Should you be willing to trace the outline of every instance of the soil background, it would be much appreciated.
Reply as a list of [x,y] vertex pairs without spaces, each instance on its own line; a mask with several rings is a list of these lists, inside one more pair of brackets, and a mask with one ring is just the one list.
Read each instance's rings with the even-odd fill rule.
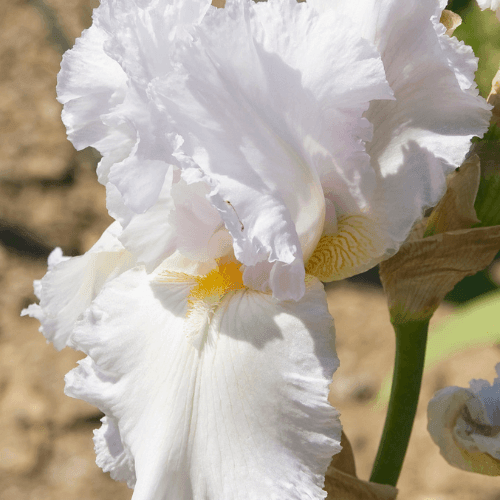
[[[68,141],[60,117],[61,107],[56,100],[55,87],[62,53],[90,23],[91,10],[98,2],[86,0],[53,0],[46,2],[47,9],[37,0],[0,0],[0,430],[0,500],[127,500],[133,493],[124,485],[113,481],[96,466],[91,432],[99,426],[101,415],[95,407],[63,395],[64,376],[82,356],[68,348],[58,353],[38,331],[39,323],[33,319],[19,317],[20,310],[36,300],[31,283],[45,274],[47,257],[54,247],[60,246],[66,255],[79,255],[88,250],[111,221],[106,211],[104,188],[96,182],[95,168],[98,157],[92,150],[76,152]],[[384,294],[373,272],[355,279],[328,286],[329,304],[337,325],[337,345],[341,366],[333,378],[331,400],[341,412],[344,428],[353,446],[359,477],[366,479],[370,472],[384,420],[384,410],[376,407],[374,398],[393,364],[394,341]],[[476,475],[456,470],[445,462],[427,432],[426,404],[435,391],[447,385],[467,386],[471,378],[493,379],[495,364],[500,361],[500,350],[495,344],[459,353],[425,373],[420,403],[409,450],[399,485],[401,500],[500,500],[500,479]],[[437,324],[453,314],[456,306],[444,304],[435,315],[432,323]]]

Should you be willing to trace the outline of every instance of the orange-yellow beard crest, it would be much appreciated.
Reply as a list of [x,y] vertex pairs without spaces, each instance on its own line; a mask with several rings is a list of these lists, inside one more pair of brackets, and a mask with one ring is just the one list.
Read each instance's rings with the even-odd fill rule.
[[194,286],[189,295],[189,302],[204,300],[210,302],[219,303],[223,296],[229,292],[244,289],[243,278],[240,268],[242,264],[232,261],[225,263],[218,262],[218,267],[203,276],[195,276],[196,286]]
[[165,271],[157,279],[164,282],[186,282],[194,284],[188,297],[188,306],[184,331],[189,342],[198,349],[202,344],[214,313],[224,297],[229,293],[245,289],[241,267],[241,263],[233,261],[226,261],[219,259],[217,268],[202,276],[196,276],[180,273]]

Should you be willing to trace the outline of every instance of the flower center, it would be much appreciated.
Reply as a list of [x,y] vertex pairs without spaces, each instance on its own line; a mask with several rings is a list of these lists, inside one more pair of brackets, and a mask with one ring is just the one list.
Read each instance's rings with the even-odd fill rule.
[[204,275],[192,275],[180,272],[171,271],[166,269],[160,272],[156,280],[160,282],[176,283],[189,283],[194,285],[188,296],[186,319],[184,331],[188,341],[196,348],[200,348],[205,338],[213,316],[223,297],[230,292],[246,289],[243,283],[243,276],[241,270],[241,263],[227,258],[217,259],[217,267]]
[[196,302],[202,300],[215,305],[219,303],[222,298],[229,292],[244,289],[243,276],[240,269],[241,265],[239,262],[232,261],[220,264],[214,269],[204,276],[195,276],[193,277],[196,282],[196,286],[191,290],[188,301],[190,306]]

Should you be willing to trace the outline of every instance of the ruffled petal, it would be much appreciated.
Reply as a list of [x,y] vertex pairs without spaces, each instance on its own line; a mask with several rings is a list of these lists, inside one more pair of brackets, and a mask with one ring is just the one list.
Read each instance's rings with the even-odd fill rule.
[[500,362],[496,367],[497,376],[492,385],[484,380],[471,380],[469,389],[454,387],[447,387],[437,392],[428,405],[428,429],[434,442],[439,446],[441,454],[451,465],[464,470],[494,476],[500,475]]
[[[265,35],[256,34],[265,51],[278,54],[288,66],[300,72],[301,92],[292,90],[284,96],[281,88],[285,86],[275,77],[268,77],[278,91],[278,95],[273,95],[274,113],[279,116],[285,108],[289,112],[282,118],[295,140],[293,146],[304,155],[308,163],[314,166],[320,177],[325,197],[336,197],[337,206],[345,208],[349,203],[362,208],[366,206],[374,187],[374,178],[365,149],[365,142],[372,139],[372,125],[362,116],[372,100],[393,99],[393,92],[388,84],[380,55],[374,46],[356,34],[356,30],[348,18],[329,11],[319,16],[306,5],[301,6],[302,12],[298,11],[294,1],[282,6],[261,4],[257,6],[258,21],[265,27]],[[262,65],[272,74],[271,68],[266,68],[263,60]],[[304,93],[310,95],[299,98]]]
[[97,21],[77,39],[73,48],[65,53],[61,65],[61,70],[58,75],[57,92],[58,100],[64,105],[62,119],[66,127],[69,139],[78,150],[91,146],[97,149],[103,157],[98,168],[99,180],[105,185],[111,165],[124,159],[130,154],[136,140],[136,134],[129,121],[123,118],[113,120],[109,117],[123,104],[127,96],[127,78],[120,65],[105,54],[103,46],[108,37]]
[[[209,198],[233,238],[235,256],[247,267],[247,285],[271,290],[280,299],[299,299],[304,292],[304,262],[312,255],[323,229],[326,193],[341,209],[351,206],[356,212],[366,207],[376,185],[364,143],[372,137],[371,124],[362,116],[373,99],[392,99],[380,56],[372,45],[356,35],[349,20],[333,13],[319,14],[306,4],[283,0],[258,5],[242,0],[229,3],[225,9],[209,8],[209,2],[104,1],[94,14],[94,24],[63,65],[59,86],[67,127],[85,127],[85,141],[74,138],[76,146],[94,145],[104,155],[98,170],[100,182],[107,184],[109,205],[124,228],[123,242],[137,229],[127,227],[137,215],[147,214],[140,222],[157,222],[166,202],[162,194],[172,162],[181,165],[185,182],[204,182],[210,190]],[[148,230],[164,243],[166,251],[132,250],[151,269],[173,249],[172,226],[164,221]],[[91,79],[109,61],[113,76],[109,82],[101,76]],[[76,77],[83,69],[89,78],[80,83]]]
[[[256,281],[246,281],[249,286],[256,287],[257,282],[269,284],[274,296],[283,299],[298,299],[303,293],[302,251],[305,261],[311,255],[321,235],[324,217],[324,199],[319,177],[329,167],[328,179],[332,186],[335,177],[338,196],[343,191],[361,205],[363,196],[369,196],[371,175],[363,175],[369,166],[368,156],[364,152],[363,140],[371,136],[370,125],[362,116],[371,99],[392,98],[379,55],[369,43],[351,35],[349,22],[332,15],[319,15],[306,5],[289,0],[257,4],[241,1],[229,2],[224,9],[210,11],[199,25],[192,28],[193,42],[178,45],[180,51],[173,53],[178,65],[175,72],[156,84],[158,105],[171,115],[169,121],[182,139],[174,155],[189,176],[197,175],[212,187],[210,199],[217,208],[234,241],[235,256],[247,267],[258,266],[244,277],[256,277]],[[287,289],[279,284],[284,280],[290,285]]]
[[146,90],[150,82],[171,70],[172,64],[170,51],[175,44],[175,40],[187,36],[185,29],[200,22],[211,5],[211,0],[185,0],[181,2],[174,0],[103,0],[99,8],[94,11],[93,20],[107,36],[104,51],[109,58],[117,62],[127,76],[130,86],[140,93],[146,94]]
[[69,337],[77,320],[87,308],[106,282],[131,267],[133,262],[131,255],[124,249],[118,239],[121,229],[116,221],[106,230],[98,241],[86,254],[76,257],[64,257],[60,249],[56,248],[49,257],[49,270],[42,280],[35,282],[35,292],[41,303],[31,305],[22,311],[21,315],[27,315],[37,319],[41,322],[40,330],[49,341],[53,342],[56,349],[60,350],[67,346]]
[[445,191],[445,175],[461,164],[470,147],[470,139],[474,136],[482,136],[488,127],[490,117],[489,106],[478,94],[474,80],[477,63],[470,48],[445,34],[445,28],[439,22],[441,12],[446,4],[446,0],[413,0],[402,2],[395,0],[362,0],[355,2],[348,0],[329,1],[323,0],[309,0],[318,11],[330,10],[351,17],[359,34],[374,43],[381,55],[389,84],[394,92],[395,101],[384,100],[372,103],[365,116],[373,125],[373,137],[367,147],[377,179],[375,192],[367,211],[388,241],[387,255],[393,253],[404,240],[415,221],[421,217],[424,209],[435,205]]
[[[94,430],[94,447],[96,454],[96,462],[98,466],[102,468],[104,472],[110,472],[111,479],[127,482],[128,487],[133,488],[136,481],[134,465],[129,456],[123,447],[120,434],[115,423],[108,417],[101,418],[102,426],[98,429]],[[87,361],[85,361],[80,364],[84,366]]]
[[138,214],[127,208],[118,189],[110,183],[107,186],[107,207],[110,214],[118,220],[124,228],[119,237],[126,249],[133,254],[138,263],[144,263],[149,273],[175,252],[189,260],[205,264],[232,252],[232,238],[225,228],[219,213],[207,199],[211,189],[203,182],[194,182],[189,184],[181,178],[179,169],[171,166],[166,176],[157,201],[151,208],[142,214]]
[[92,145],[108,136],[112,131],[101,121],[101,115],[107,114],[118,104],[124,100],[127,88],[126,76],[116,61],[111,60],[103,51],[103,44],[106,39],[106,35],[97,25],[93,25],[82,33],[81,37],[77,39],[73,48],[64,54],[58,79],[57,91],[58,99],[64,106],[62,117],[67,129],[68,137],[78,150]]
[[171,70],[170,47],[177,36],[182,38],[184,26],[199,22],[210,5],[210,1],[188,0],[183,2],[148,0],[137,2],[133,0],[103,0],[99,8],[94,11],[92,27],[84,32],[73,48],[64,55],[57,87],[59,101],[64,104],[63,119],[68,131],[68,136],[78,150],[93,145],[103,156],[98,169],[99,181],[105,185],[109,180],[118,187],[127,206],[139,213],[144,212],[156,201],[163,178],[168,169],[168,158],[172,151],[165,149],[166,123],[152,111],[147,88],[151,81]]
[[500,0],[477,0],[477,2],[479,6],[482,10],[489,9],[496,11],[497,16],[500,20]]
[[98,406],[107,416],[105,427],[95,435],[100,462],[110,470],[119,462],[116,476],[135,484],[134,500],[189,500],[193,498],[245,500],[267,498],[282,500],[322,499],[327,495],[322,489],[325,472],[333,454],[340,450],[340,427],[337,411],[327,403],[328,387],[338,363],[333,346],[333,326],[322,285],[315,279],[309,280],[305,296],[299,302],[278,302],[269,295],[247,290],[228,292],[202,334],[203,338],[198,348],[188,341],[185,330],[188,296],[193,283],[150,278],[141,268],[134,268],[106,284],[76,328],[70,344],[90,355],[66,378],[66,393]]

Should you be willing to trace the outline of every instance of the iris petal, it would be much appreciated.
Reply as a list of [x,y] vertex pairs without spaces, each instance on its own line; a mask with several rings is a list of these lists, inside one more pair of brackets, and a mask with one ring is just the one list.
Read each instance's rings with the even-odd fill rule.
[[[396,0],[361,0],[354,2],[347,0],[308,0],[318,12],[331,12],[351,18],[357,34],[372,42],[380,53],[385,69],[388,82],[394,93],[394,100],[373,101],[364,116],[373,124],[373,136],[367,144],[375,187],[364,211],[378,224],[382,240],[386,242],[386,256],[393,254],[405,239],[416,220],[421,218],[424,210],[436,204],[444,193],[446,175],[461,164],[470,147],[470,141],[473,136],[482,136],[489,126],[490,108],[479,95],[474,80],[477,62],[470,48],[445,34],[445,28],[439,22],[441,13],[446,5],[446,0],[411,0],[403,2]],[[349,201],[338,200],[339,205]],[[353,213],[349,207],[346,213]]]
[[327,495],[322,489],[326,469],[333,454],[339,451],[340,429],[337,411],[327,403],[328,386],[338,363],[333,346],[333,326],[322,285],[314,278],[309,279],[304,297],[298,302],[278,302],[269,295],[247,290],[235,290],[226,294],[217,308],[200,347],[193,346],[186,337],[184,329],[191,283],[171,282],[147,276],[142,268],[134,268],[106,285],[78,325],[71,340],[73,346],[86,352],[90,356],[67,376],[66,392],[98,406],[107,416],[106,427],[95,436],[101,462],[109,468],[114,459],[108,456],[110,444],[103,440],[107,432],[122,442],[114,444],[120,464],[119,477],[135,483],[134,500],[190,500],[198,497],[212,500],[272,498],[286,500],[321,499]]
[[35,282],[35,289],[41,304],[32,304],[20,314],[37,318],[41,323],[40,330],[54,345],[59,350],[65,347],[76,322],[98,294],[105,282],[113,278],[131,267],[134,261],[130,253],[125,250],[118,239],[121,229],[119,224],[115,222],[106,230],[96,244],[84,255],[76,257],[63,257],[61,249],[54,249],[49,258],[49,270],[42,280]]

